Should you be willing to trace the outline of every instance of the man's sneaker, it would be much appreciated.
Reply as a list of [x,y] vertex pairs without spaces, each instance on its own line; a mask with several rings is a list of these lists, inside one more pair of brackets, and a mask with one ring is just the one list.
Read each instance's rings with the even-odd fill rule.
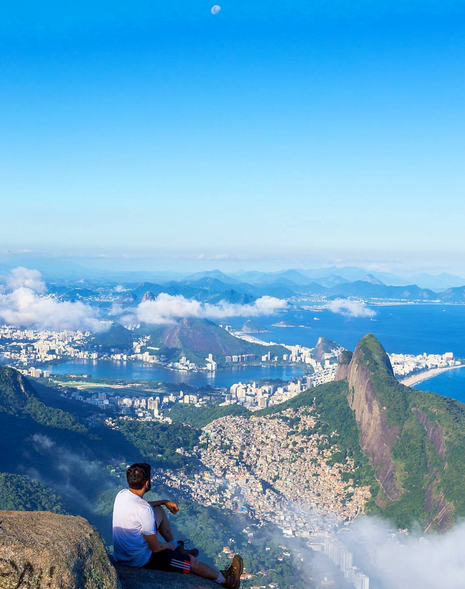
[[243,561],[240,555],[235,555],[230,566],[226,570],[222,571],[225,581],[223,584],[224,587],[228,589],[239,589],[240,585],[240,579],[243,572]]
[[195,548],[189,549],[185,548],[190,542],[190,540],[183,540],[185,541],[180,540],[182,541],[178,541],[178,545],[176,549],[175,550],[180,553],[183,554],[188,554],[196,558],[199,554],[199,550]]

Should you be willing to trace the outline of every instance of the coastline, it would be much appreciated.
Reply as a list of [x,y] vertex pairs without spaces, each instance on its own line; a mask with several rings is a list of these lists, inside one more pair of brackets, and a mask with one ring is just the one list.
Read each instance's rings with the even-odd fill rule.
[[465,364],[460,364],[462,365],[450,366],[442,368],[438,368],[425,371],[405,378],[398,381],[402,384],[410,387],[423,381],[428,380],[437,376],[445,372],[456,369],[464,368]]

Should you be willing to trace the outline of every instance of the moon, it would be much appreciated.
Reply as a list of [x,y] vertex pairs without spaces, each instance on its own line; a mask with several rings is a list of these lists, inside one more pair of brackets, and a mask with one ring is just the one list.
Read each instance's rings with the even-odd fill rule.
[[220,13],[221,9],[221,6],[217,5],[213,5],[211,9],[211,13],[212,15],[216,15]]

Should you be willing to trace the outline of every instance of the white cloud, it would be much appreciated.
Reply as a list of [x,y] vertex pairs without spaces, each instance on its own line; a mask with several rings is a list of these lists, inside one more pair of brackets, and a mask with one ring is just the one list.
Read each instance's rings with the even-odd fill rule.
[[[465,560],[463,556],[463,548],[465,541],[465,523],[461,523],[446,533],[441,535],[432,534],[420,535],[415,533],[399,542],[393,540],[392,533],[385,522],[366,517],[357,521],[353,526],[358,539],[366,548],[371,557],[369,561],[376,562],[381,573],[382,586],[391,589],[403,589],[407,587],[426,589],[436,589],[440,587],[446,587],[450,589],[459,589],[464,586],[465,572]],[[356,562],[365,569],[363,561]]]
[[347,299],[336,299],[330,303],[329,310],[334,313],[341,314],[347,317],[359,318],[372,317],[376,316],[376,312],[372,309],[366,306],[362,301]]
[[26,288],[36,293],[41,294],[46,293],[46,286],[39,271],[28,269],[24,267],[17,267],[8,274],[5,279],[6,285],[11,291],[21,288]]
[[2,278],[3,287],[0,291],[0,322],[20,327],[32,327],[41,329],[64,330],[70,330],[81,329],[93,331],[101,331],[107,328],[100,321],[95,309],[81,302],[63,302],[45,295],[46,287],[39,271],[22,268],[16,268]]
[[216,305],[201,302],[186,298],[180,295],[174,297],[163,292],[153,301],[146,301],[139,304],[135,311],[135,319],[139,322],[153,324],[164,324],[172,322],[174,318],[196,317],[214,319],[220,319],[230,317],[256,317],[264,315],[270,315],[283,310],[287,308],[287,301],[267,296],[257,299],[254,303],[243,305],[223,302]]

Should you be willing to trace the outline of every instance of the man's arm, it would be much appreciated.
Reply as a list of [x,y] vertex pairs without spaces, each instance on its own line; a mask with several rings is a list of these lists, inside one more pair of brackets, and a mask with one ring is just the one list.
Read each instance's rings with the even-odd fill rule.
[[172,514],[176,514],[179,510],[179,508],[177,504],[171,500],[163,499],[164,500],[154,501],[150,501],[149,504],[153,507],[161,506],[165,506]]
[[155,553],[168,549],[175,550],[175,546],[170,543],[161,543],[158,539],[157,534],[153,534],[149,535],[143,535],[148,544],[151,551]]

